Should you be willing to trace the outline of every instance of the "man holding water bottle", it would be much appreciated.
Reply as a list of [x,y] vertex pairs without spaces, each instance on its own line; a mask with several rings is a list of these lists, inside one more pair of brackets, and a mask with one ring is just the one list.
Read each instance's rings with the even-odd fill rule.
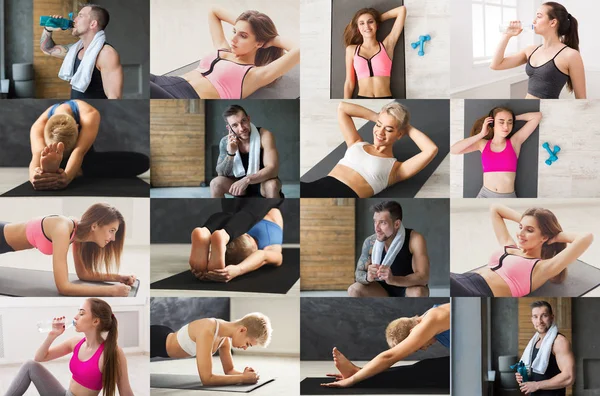
[[[104,30],[108,24],[110,17],[106,9],[96,5],[88,4],[80,10],[73,22],[72,35],[79,38],[78,42],[66,45],[57,45],[52,38],[52,32],[62,28],[58,27],[44,26],[40,41],[40,48],[45,54],[59,58],[64,59],[58,75],[63,80],[71,82],[71,99],[121,99],[123,88],[123,72],[118,52],[106,41]],[[53,14],[52,18],[62,18]]]

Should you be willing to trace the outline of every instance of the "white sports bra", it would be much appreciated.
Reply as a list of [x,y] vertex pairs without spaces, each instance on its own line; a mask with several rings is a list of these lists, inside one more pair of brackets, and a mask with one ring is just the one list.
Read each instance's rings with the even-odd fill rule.
[[388,158],[380,157],[369,154],[364,150],[364,146],[370,143],[366,142],[358,142],[348,148],[344,156],[338,163],[348,167],[360,174],[371,187],[376,194],[388,187],[389,177],[393,167],[397,160],[394,158]]
[[[196,342],[192,341],[189,335],[188,328],[189,324],[185,324],[177,333],[177,340],[180,346],[188,355],[192,356],[196,356]],[[212,345],[213,345],[217,338],[219,327],[219,322],[217,318],[213,318],[216,323],[216,327]],[[218,345],[217,350],[220,348],[225,340],[225,336]],[[216,349],[212,354],[216,353]]]

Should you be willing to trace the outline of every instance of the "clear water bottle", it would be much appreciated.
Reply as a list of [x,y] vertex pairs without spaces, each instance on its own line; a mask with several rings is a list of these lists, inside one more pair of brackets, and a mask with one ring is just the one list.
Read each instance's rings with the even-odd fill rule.
[[[523,30],[523,32],[530,33],[534,32],[534,25],[532,24],[526,24],[522,22],[519,21],[520,25]],[[510,26],[510,22],[506,22],[508,23],[503,23],[499,25],[499,32],[504,33],[507,31]]]
[[[44,321],[41,321],[37,323],[37,327],[39,332],[42,333],[48,333],[52,331],[53,321],[54,320],[48,320]],[[69,321],[64,320],[57,323],[63,323],[65,327],[65,331],[66,330],[74,326],[75,324],[74,320]]]

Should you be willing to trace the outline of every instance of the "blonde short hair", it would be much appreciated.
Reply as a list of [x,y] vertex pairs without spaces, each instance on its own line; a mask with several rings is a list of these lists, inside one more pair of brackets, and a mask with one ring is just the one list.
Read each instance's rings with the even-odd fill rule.
[[418,316],[413,316],[415,317],[407,318],[408,317],[399,318],[389,323],[386,329],[386,340],[390,348],[394,347],[406,339],[410,333],[410,332],[418,323]]
[[79,136],[78,126],[74,118],[66,114],[56,114],[48,119],[44,129],[44,138],[47,145],[62,142],[65,147],[65,153],[70,153],[75,147]]
[[259,312],[254,312],[246,315],[234,323],[246,327],[248,336],[256,339],[259,345],[265,347],[269,345],[271,339],[272,329],[270,319],[265,315]]
[[225,258],[225,262],[227,265],[234,264],[238,264],[246,258],[255,251],[257,250],[257,244],[252,242],[251,238],[244,237],[245,233],[243,235],[229,242],[226,247]]
[[401,104],[396,102],[392,102],[382,107],[381,112],[385,112],[393,117],[397,120],[397,128],[404,133],[410,121],[410,114],[408,110],[405,106]]

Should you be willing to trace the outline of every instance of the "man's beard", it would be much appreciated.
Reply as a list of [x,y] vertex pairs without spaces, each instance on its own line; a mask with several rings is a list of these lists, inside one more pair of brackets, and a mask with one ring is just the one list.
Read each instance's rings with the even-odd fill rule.
[[377,240],[380,242],[385,242],[390,239],[394,239],[397,233],[397,231],[395,231],[389,236],[385,236],[385,234],[384,233],[384,237],[381,241],[378,237]]

